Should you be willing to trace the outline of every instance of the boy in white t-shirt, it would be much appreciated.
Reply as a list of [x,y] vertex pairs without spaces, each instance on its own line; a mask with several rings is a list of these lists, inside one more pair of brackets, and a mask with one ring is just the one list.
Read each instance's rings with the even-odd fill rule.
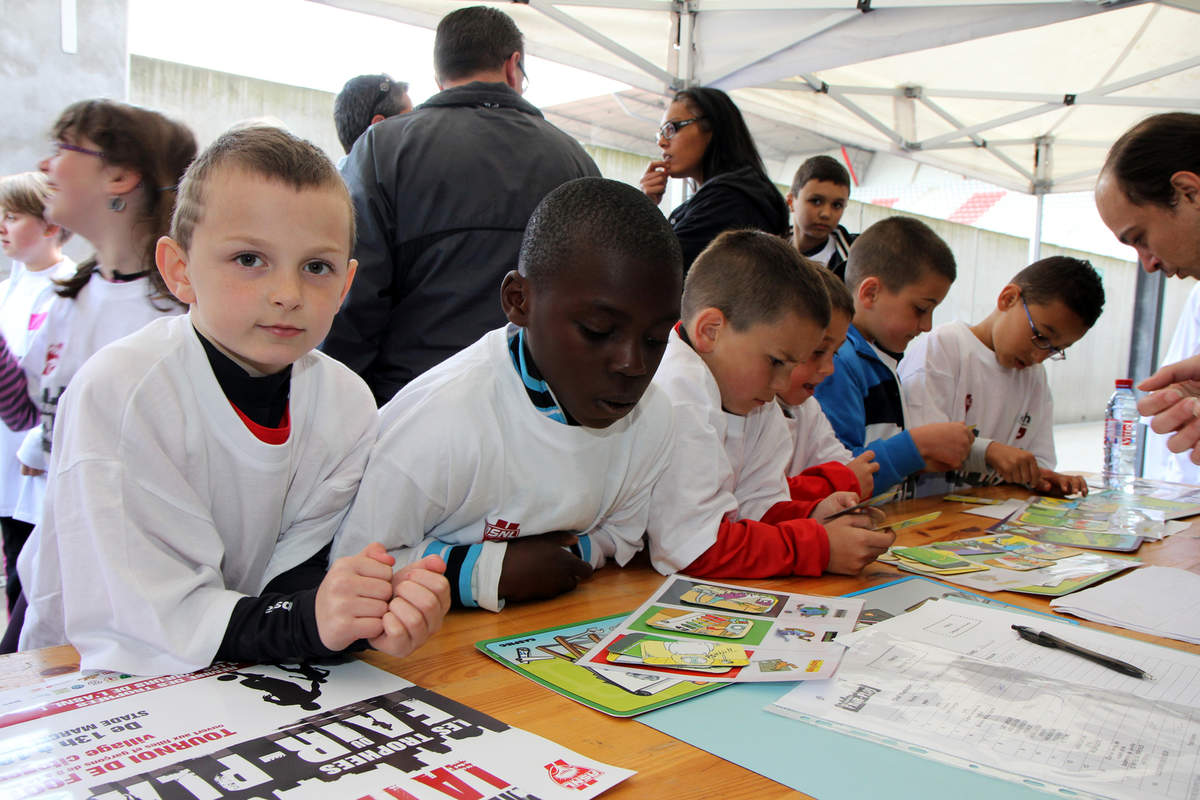
[[871,497],[874,485],[874,474],[878,470],[873,451],[866,450],[855,457],[838,439],[818,402],[812,400],[817,386],[834,371],[834,356],[844,342],[854,313],[853,298],[841,278],[825,268],[818,271],[830,300],[830,322],[819,345],[807,362],[799,365],[793,370],[788,387],[777,396],[795,444],[792,459],[787,471],[793,494],[800,492],[810,496],[831,491],[853,491],[863,498]]
[[935,494],[959,487],[1008,482],[1021,484],[1038,491],[1065,494],[1088,491],[1083,477],[1056,473],[1052,399],[1042,361],[1065,358],[1065,350],[1089,330],[1101,314],[1105,298],[1101,279],[1089,262],[1064,256],[1044,258],[1020,271],[1000,292],[994,310],[976,326],[953,321],[914,341],[898,369],[914,424],[954,421],[969,424],[978,432],[963,466],[952,472],[922,475],[917,488],[918,494]]
[[445,558],[455,604],[498,610],[505,602],[553,596],[570,589],[610,558],[623,566],[642,546],[652,486],[666,467],[672,433],[671,403],[650,383],[679,313],[682,267],[679,243],[662,215],[642,193],[620,182],[586,177],[564,184],[546,196],[530,218],[519,253],[518,269],[505,275],[499,298],[511,325],[495,330],[410,383],[382,408],[380,433],[357,496],[335,543],[334,555],[353,552],[378,537],[400,563],[436,552]]
[[776,395],[787,388],[795,367],[809,360],[830,323],[830,305],[817,266],[804,260],[785,240],[761,232],[744,230],[721,233],[698,257],[687,275],[682,302],[682,321],[675,327],[654,383],[672,399],[676,428],[669,467],[654,488],[647,532],[652,564],[662,573],[681,571],[697,577],[759,578],[784,575],[855,574],[893,543],[892,533],[872,531],[867,515],[846,515],[824,524],[824,518],[859,501],[853,492],[822,492],[824,499],[794,497],[786,472],[794,447]]
[[[54,295],[54,280],[67,278],[75,272],[75,262],[62,254],[62,245],[71,237],[71,232],[45,219],[45,206],[50,187],[44,174],[27,172],[0,179],[0,246],[13,263],[9,278],[0,284],[0,332],[16,360],[24,356],[30,335],[41,326]],[[16,568],[17,556],[35,526],[12,516],[20,494],[21,465],[16,456],[25,433],[0,429],[0,530],[3,534],[7,602],[11,613],[20,593],[20,583]]]
[[81,666],[147,674],[191,671],[218,660],[292,661],[338,653],[361,639],[392,653],[406,654],[436,630],[448,606],[449,591],[436,557],[393,577],[390,559],[376,543],[325,568],[329,544],[358,485],[378,421],[373,399],[361,378],[312,348],[324,337],[353,277],[353,214],[345,185],[321,150],[277,128],[257,127],[225,133],[192,164],[181,184],[170,236],[159,239],[156,264],[172,293],[191,307],[189,315],[160,319],[97,352],[77,373],[59,404],[44,516],[18,563],[29,605],[20,639],[22,650],[70,642],[80,653]]

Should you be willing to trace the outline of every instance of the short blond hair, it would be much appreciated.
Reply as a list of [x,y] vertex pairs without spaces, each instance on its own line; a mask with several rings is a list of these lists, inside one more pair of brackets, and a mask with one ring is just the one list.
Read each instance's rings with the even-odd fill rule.
[[[45,218],[45,207],[50,193],[48,180],[42,173],[30,171],[0,178],[0,209],[8,212],[21,213],[35,217],[47,224],[52,224]],[[58,241],[60,245],[71,239],[72,232],[59,225]]]
[[188,168],[181,181],[170,228],[170,235],[185,251],[189,249],[195,228],[203,217],[205,206],[205,185],[220,168],[237,168],[270,180],[280,181],[298,190],[309,188],[332,188],[343,197],[349,211],[349,249],[353,250],[355,235],[354,211],[349,193],[342,178],[326,154],[310,142],[277,127],[259,125],[227,131],[201,152]]

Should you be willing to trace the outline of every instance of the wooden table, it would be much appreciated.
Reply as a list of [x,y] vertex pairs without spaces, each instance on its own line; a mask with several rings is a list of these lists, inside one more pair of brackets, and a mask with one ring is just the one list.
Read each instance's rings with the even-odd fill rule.
[[[788,788],[629,719],[612,718],[560,696],[508,670],[475,650],[474,642],[627,611],[637,608],[663,580],[642,557],[624,569],[606,567],[574,592],[549,601],[511,606],[498,614],[482,611],[452,610],[441,632],[411,657],[398,659],[372,652],[363,656],[367,661],[513,725],[561,743],[594,758],[635,770],[639,773],[606,794],[605,798],[689,797],[752,798],[759,800],[799,796]],[[993,521],[964,512],[969,506],[930,498],[887,505],[888,518],[897,519],[942,509],[939,520],[901,532],[898,544],[915,545],[979,534]],[[728,582],[810,594],[841,595],[909,575],[882,563],[874,563],[858,575]],[[48,676],[78,669],[75,650],[65,646],[0,657],[0,689],[32,684]],[[1196,524],[1164,541],[1146,544],[1136,554],[1145,562],[1200,571],[1200,525]],[[1200,646],[1085,622],[1084,624],[1198,654]],[[1047,598],[999,592],[996,599],[1048,612]],[[1006,486],[976,492],[991,497],[1025,496],[1027,492]]]

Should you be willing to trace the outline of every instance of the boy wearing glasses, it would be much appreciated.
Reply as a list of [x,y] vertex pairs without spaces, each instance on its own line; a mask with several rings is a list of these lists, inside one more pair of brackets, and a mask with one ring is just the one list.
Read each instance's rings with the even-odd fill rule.
[[876,222],[859,236],[850,249],[845,278],[854,300],[854,315],[845,340],[834,357],[834,373],[816,386],[814,394],[840,441],[856,456],[867,450],[874,451],[879,468],[875,478],[875,491],[881,492],[919,471],[942,472],[959,468],[968,454],[973,435],[967,425],[952,416],[928,423],[914,419],[907,409],[892,353],[903,353],[911,339],[931,329],[932,312],[947,294],[956,275],[955,258],[946,243],[924,223],[912,218],[896,216]]
[[931,494],[957,487],[1012,482],[1043,492],[1074,493],[1088,491],[1083,477],[1055,473],[1056,458],[1052,430],[1052,399],[1042,361],[1065,359],[1065,350],[1090,330],[1103,309],[1104,293],[1100,277],[1088,261],[1058,256],[1038,261],[1019,272],[999,293],[996,306],[984,320],[972,326],[960,321],[945,324],[915,342],[899,367],[911,419],[918,424],[961,420],[978,432],[962,469],[940,475],[922,475],[917,493]]

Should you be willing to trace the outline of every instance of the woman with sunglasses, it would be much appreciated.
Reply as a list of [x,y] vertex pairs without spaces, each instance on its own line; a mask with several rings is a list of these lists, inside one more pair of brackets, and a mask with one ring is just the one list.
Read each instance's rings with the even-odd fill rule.
[[[183,313],[183,306],[170,295],[154,264],[157,239],[166,234],[174,207],[176,186],[196,152],[195,138],[188,128],[157,113],[106,99],[77,101],[62,112],[52,129],[52,153],[38,165],[49,181],[50,194],[45,204],[45,218],[87,239],[95,250],[59,288],[21,363],[30,388],[27,396],[5,395],[37,407],[29,416],[42,422],[31,430],[17,454],[25,477],[14,517],[33,524],[39,522],[56,405],[71,378],[91,355],[105,345],[135,331],[158,316]],[[9,356],[6,344],[0,352],[0,361]]]
[[[1111,148],[1097,184],[1095,196],[1099,216],[1120,241],[1136,249],[1142,268],[1151,273],[1159,269],[1169,276],[1200,278],[1200,115],[1180,112],[1150,116],[1123,134]],[[1200,354],[1163,367],[1137,387],[1153,393],[1141,399],[1137,407],[1143,415],[1155,415],[1150,427],[1157,433],[1174,433],[1166,443],[1170,453],[1190,453],[1190,462],[1200,465],[1200,361]],[[1196,323],[1185,319],[1180,325]]]
[[700,252],[722,231],[733,228],[755,228],[783,236],[788,230],[788,210],[781,193],[770,180],[740,111],[725,92],[717,89],[699,87],[678,92],[665,112],[657,144],[662,150],[662,159],[650,163],[640,182],[643,192],[656,203],[661,202],[669,177],[692,180],[699,188],[695,194],[672,212],[669,220],[682,246],[685,271]]

